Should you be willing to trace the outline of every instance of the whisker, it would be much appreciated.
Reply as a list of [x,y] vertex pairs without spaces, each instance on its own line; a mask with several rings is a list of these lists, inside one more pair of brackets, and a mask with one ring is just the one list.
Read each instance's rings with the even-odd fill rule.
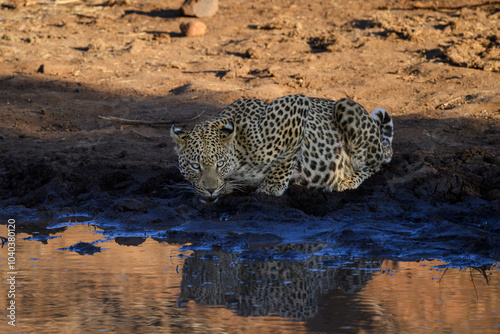
[[245,190],[248,186],[248,182],[244,182],[246,181],[244,180],[238,179],[240,180],[227,180],[226,183],[226,188],[231,191],[241,191]]
[[165,186],[170,187],[190,187],[192,186],[188,183],[184,182],[170,182],[169,184],[165,184]]
[[184,190],[184,192],[193,193],[195,192],[192,186],[193,185],[191,185],[187,183],[182,183],[172,182],[169,184],[164,184],[163,187],[165,189],[172,190]]
[[228,179],[230,180],[226,180],[226,183],[230,184],[234,184],[247,185],[249,180],[251,179],[240,179],[236,180]]

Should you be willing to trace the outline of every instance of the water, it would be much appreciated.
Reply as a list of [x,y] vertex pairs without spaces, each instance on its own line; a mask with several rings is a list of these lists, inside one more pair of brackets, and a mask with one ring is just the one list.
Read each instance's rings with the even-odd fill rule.
[[[238,254],[217,250],[190,250],[189,245],[172,244],[150,238],[109,238],[93,226],[77,225],[58,230],[47,240],[20,240],[33,236],[19,232],[16,237],[16,327],[9,326],[5,315],[0,318],[0,333],[180,333],[308,333],[312,332],[345,333],[500,333],[500,271],[497,265],[484,270],[449,268],[441,261],[403,262],[367,259],[339,259],[326,254],[310,256],[319,246],[281,246],[282,260],[274,252],[253,250]],[[0,303],[4,315],[9,304],[7,277],[7,250],[4,246],[0,254],[0,270],[3,283],[0,287]],[[68,249],[80,242],[91,243],[100,250],[92,255],[82,255]],[[7,236],[6,227],[0,226],[0,236]]]

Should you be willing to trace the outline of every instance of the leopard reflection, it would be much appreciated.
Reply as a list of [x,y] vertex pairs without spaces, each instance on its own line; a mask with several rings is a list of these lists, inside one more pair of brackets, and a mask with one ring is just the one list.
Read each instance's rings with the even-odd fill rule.
[[331,257],[315,256],[305,256],[304,253],[314,252],[314,245],[294,246],[308,249],[288,251],[273,254],[292,254],[295,258],[299,253],[304,259],[291,261],[287,255],[281,256],[287,259],[278,260],[276,255],[262,258],[251,256],[245,260],[245,255],[231,253],[222,251],[196,251],[184,263],[180,297],[177,305],[182,307],[192,300],[201,305],[223,305],[229,309],[233,309],[239,316],[257,316],[276,315],[287,318],[310,319],[318,313],[318,301],[331,290],[338,290],[346,294],[354,294],[360,291],[371,278],[376,269],[380,267],[381,261],[358,260],[351,262],[338,262],[337,266]]

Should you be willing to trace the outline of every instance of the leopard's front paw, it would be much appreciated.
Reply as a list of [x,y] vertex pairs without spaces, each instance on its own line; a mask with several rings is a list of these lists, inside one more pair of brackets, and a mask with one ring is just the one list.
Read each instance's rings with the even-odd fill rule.
[[352,178],[347,178],[339,183],[337,187],[337,191],[340,192],[347,190],[357,189],[356,188],[360,185],[356,182],[353,181]]
[[260,185],[256,190],[257,193],[260,193],[268,195],[277,196],[281,196],[285,192],[286,188],[267,187],[262,185]]

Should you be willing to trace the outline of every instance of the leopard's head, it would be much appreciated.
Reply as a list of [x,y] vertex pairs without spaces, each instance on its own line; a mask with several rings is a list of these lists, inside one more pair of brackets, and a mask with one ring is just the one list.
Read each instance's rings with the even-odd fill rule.
[[174,125],[171,127],[171,134],[176,142],[176,146],[179,158],[179,168],[182,174],[188,182],[192,184],[198,195],[200,195],[203,202],[213,203],[217,200],[219,196],[231,192],[228,179],[236,168],[237,164],[233,145],[236,133],[234,125],[232,121],[227,122],[217,121],[213,122],[207,121],[196,126],[193,130],[186,132]]

